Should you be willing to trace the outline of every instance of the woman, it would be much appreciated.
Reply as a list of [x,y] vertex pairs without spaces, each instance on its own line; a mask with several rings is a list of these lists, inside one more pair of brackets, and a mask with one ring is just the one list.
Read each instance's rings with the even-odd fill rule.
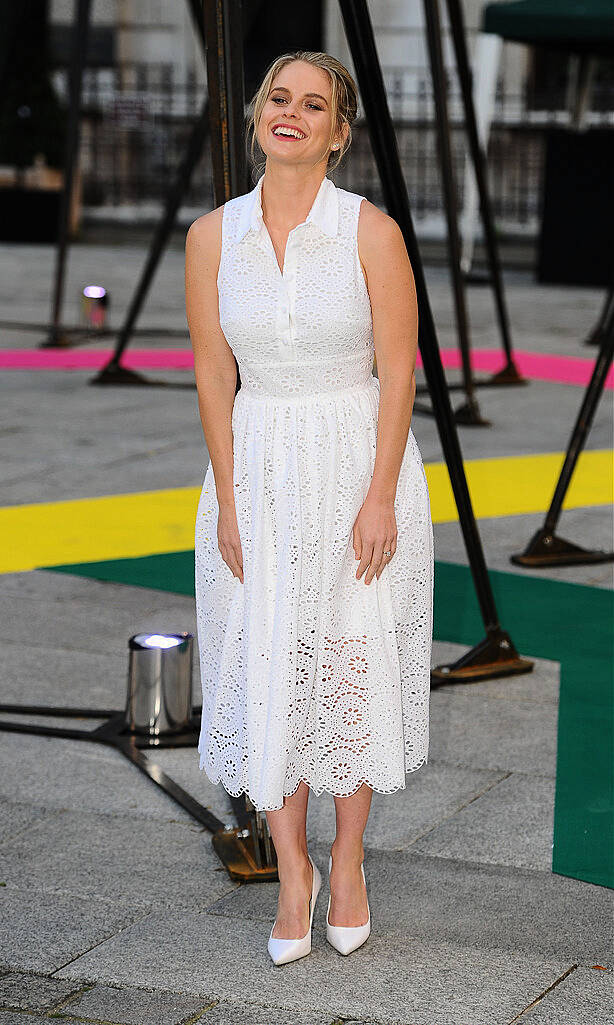
[[[311,951],[311,923],[322,876],[307,852],[306,819],[309,790],[335,795],[336,833],[329,861],[330,887],[327,938],[342,954],[359,947],[370,933],[370,917],[363,866],[363,837],[374,789],[385,794],[406,787],[406,774],[427,762],[433,578],[433,546],[428,491],[420,454],[410,426],[415,389],[418,318],[414,281],[402,234],[395,221],[361,196],[336,187],[329,176],[349,147],[357,106],[357,87],[344,65],[325,53],[299,52],[281,56],[270,66],[251,106],[250,128],[267,161],[254,189],[195,220],[186,239],[186,308],[194,352],[200,414],[210,458],[196,518],[196,596],[203,703],[199,767],[231,794],[247,793],[256,809],[265,811],[277,856],[280,885],[277,915],[267,947],[276,965],[293,960]],[[237,357],[242,385],[235,397]]]

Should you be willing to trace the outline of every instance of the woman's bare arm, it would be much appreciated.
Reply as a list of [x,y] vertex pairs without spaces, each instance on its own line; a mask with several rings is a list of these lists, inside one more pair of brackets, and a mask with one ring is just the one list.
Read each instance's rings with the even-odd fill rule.
[[199,409],[204,434],[213,468],[219,505],[234,504],[233,481],[233,444],[231,422],[237,379],[235,358],[222,331],[219,321],[217,281],[221,249],[221,227],[223,207],[219,207],[195,220],[188,230],[185,248],[185,295],[187,319],[193,350]]
[[415,368],[418,338],[418,310],[414,278],[401,230],[394,220],[368,201],[361,203],[358,233],[359,256],[364,271],[372,309],[375,351],[380,392],[375,465],[369,490],[354,524],[353,541],[356,558],[360,560],[356,575],[358,580],[366,569],[365,583],[369,584],[375,575],[378,579],[390,559],[382,554],[389,550],[394,557],[397,541],[397,529],[394,505],[400,470],[409,432],[415,394]]
[[372,309],[375,351],[380,389],[380,398],[376,457],[371,490],[381,497],[394,500],[403,455],[409,431],[415,395],[415,371],[418,343],[418,308],[414,277],[401,230],[395,220],[366,200],[362,205],[359,223],[359,254],[365,273]]
[[220,326],[217,284],[221,247],[222,206],[197,219],[188,230],[185,249],[185,295],[187,319],[193,348],[200,417],[213,469],[219,508],[217,535],[220,553],[234,575],[243,583],[243,556],[237,521],[234,492],[234,463],[232,421],[237,379],[235,358]]

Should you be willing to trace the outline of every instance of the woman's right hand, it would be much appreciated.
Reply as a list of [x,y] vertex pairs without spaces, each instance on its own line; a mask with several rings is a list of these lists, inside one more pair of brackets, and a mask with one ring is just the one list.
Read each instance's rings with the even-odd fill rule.
[[219,550],[225,563],[229,566],[234,576],[239,578],[243,584],[243,557],[235,507],[225,506],[219,509],[217,532]]

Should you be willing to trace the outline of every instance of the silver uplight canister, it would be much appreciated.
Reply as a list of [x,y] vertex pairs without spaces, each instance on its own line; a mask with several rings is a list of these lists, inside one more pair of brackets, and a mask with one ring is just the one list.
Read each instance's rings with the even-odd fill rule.
[[93,330],[99,330],[105,327],[109,303],[109,295],[107,291],[104,287],[97,285],[88,285],[84,287],[81,298],[81,317],[83,326]]
[[158,737],[179,732],[189,727],[192,710],[192,685],[193,635],[185,632],[174,634],[141,633],[130,638],[127,701],[125,713],[125,724],[130,732],[152,737]]

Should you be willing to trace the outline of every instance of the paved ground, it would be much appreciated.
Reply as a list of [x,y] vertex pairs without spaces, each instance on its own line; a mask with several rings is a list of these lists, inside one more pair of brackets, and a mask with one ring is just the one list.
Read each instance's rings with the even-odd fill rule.
[[[602,1025],[613,1020],[612,891],[551,872],[559,663],[540,661],[531,675],[432,691],[430,760],[396,795],[375,795],[367,832],[365,867],[373,920],[373,933],[362,949],[343,959],[325,942],[326,883],[315,910],[313,955],[283,968],[272,965],[265,947],[276,904],[277,885],[238,886],[221,867],[208,834],[120,755],[97,745],[19,734],[0,733],[1,868],[0,1025],[30,1025],[60,1017],[68,1020],[161,1025],[201,1021],[210,1025],[331,1025],[338,1022],[385,1025]],[[0,419],[4,506],[200,483],[207,464],[193,390],[134,390],[90,389],[86,373],[5,373]],[[121,708],[125,700],[126,639],[137,630],[196,629],[191,598],[39,571],[0,577],[2,701]],[[536,381],[526,388],[480,391],[480,402],[493,427],[460,429],[467,458],[564,450],[582,394],[576,387]],[[595,351],[582,344],[602,306],[601,290],[535,285],[530,271],[516,269],[505,276],[515,344],[527,350],[588,357]],[[2,319],[43,323],[48,313],[52,253],[47,247],[0,246]],[[141,247],[77,246],[70,253],[65,319],[75,319],[79,287],[100,279],[111,289],[113,320],[118,322],[144,255]],[[184,328],[182,251],[175,247],[166,254],[142,323],[176,332]],[[533,515],[483,520],[480,525],[489,566],[514,573],[508,556],[526,543],[542,517]],[[228,799],[198,771],[194,749],[159,752],[155,760],[225,821],[232,822]],[[564,512],[560,532],[574,540],[607,548],[611,541],[611,511],[597,508]],[[326,795],[309,801],[309,846],[324,875],[335,823],[332,798]],[[426,273],[441,345],[454,345],[454,315],[446,271],[432,266]],[[491,293],[483,287],[468,290],[475,346],[496,345]],[[436,558],[461,563],[467,561],[457,524],[436,525]],[[548,571],[550,577],[610,588],[611,566]],[[412,426],[426,463],[442,459],[432,419],[416,415]],[[601,403],[587,447],[604,449],[612,445],[611,401]],[[4,327],[2,347],[33,346],[41,335]],[[437,642],[433,662],[448,660],[462,649]],[[139,340],[149,346],[182,344],[176,334]],[[175,371],[165,377],[184,383],[190,375]]]

